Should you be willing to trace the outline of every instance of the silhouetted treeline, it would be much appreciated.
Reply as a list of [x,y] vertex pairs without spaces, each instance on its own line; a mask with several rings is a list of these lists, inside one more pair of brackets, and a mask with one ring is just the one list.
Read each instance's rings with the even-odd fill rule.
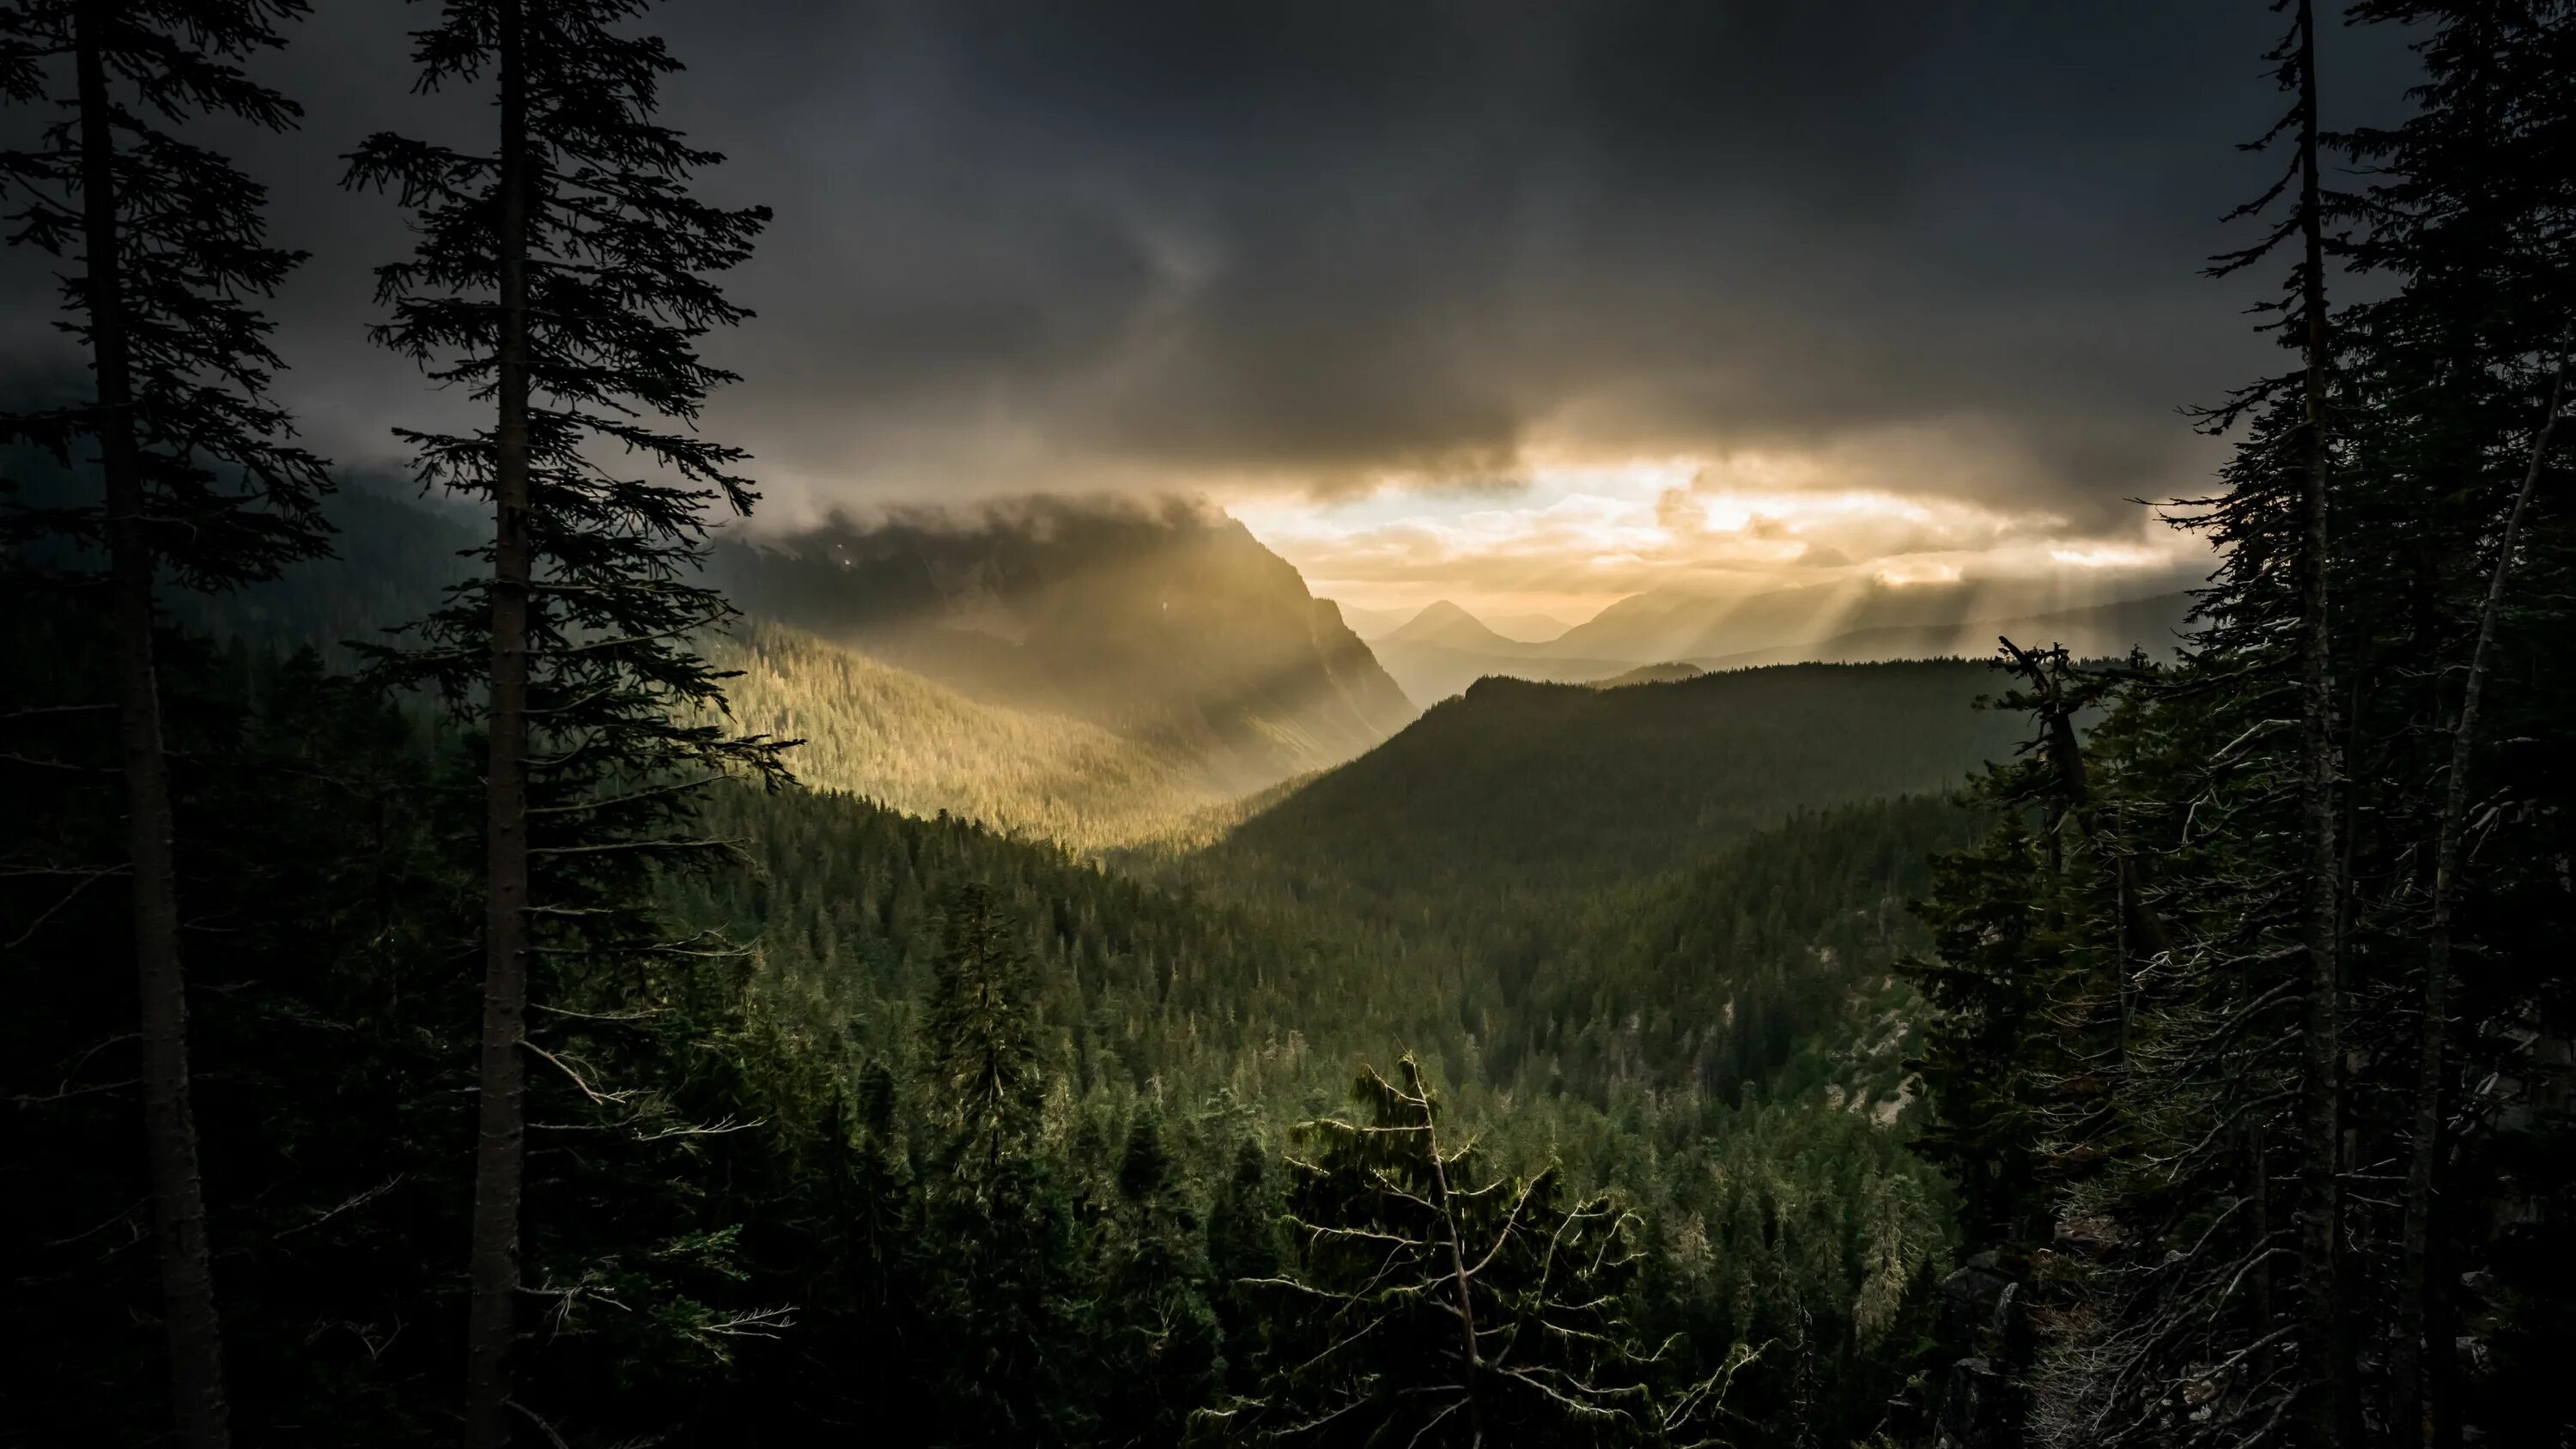
[[[2316,30],[2335,21],[2299,0],[2274,59],[2290,106],[2272,140],[2286,167],[2255,213],[2267,234],[2217,268],[2283,264],[2285,286],[2264,311],[2297,361],[2207,416],[2238,441],[2220,492],[2180,508],[2225,549],[2190,650],[2172,667],[2078,668],[2043,650],[2014,656],[2015,705],[2036,722],[2033,749],[1985,788],[2002,817],[1985,845],[1947,861],[1927,911],[1942,939],[1916,977],[1936,1007],[1922,1064],[1933,1115],[1925,1146],[1958,1174],[1971,1244],[1992,1248],[2019,1301],[1953,1344],[1955,1412],[1995,1441],[2074,1445],[2564,1443],[2576,1419],[2547,1376],[2576,1332],[2576,1287],[2558,1225],[2576,1205],[2570,1130],[2570,762],[2571,533],[2566,381],[2576,316],[2569,218],[2576,188],[2576,9],[2565,5],[2362,3],[2352,18],[2407,26],[2428,68],[2413,117],[2394,129],[2337,136],[2319,120]],[[2337,303],[2326,286],[2338,262],[2377,279],[2366,301]],[[2080,745],[2067,719],[2108,711]]]

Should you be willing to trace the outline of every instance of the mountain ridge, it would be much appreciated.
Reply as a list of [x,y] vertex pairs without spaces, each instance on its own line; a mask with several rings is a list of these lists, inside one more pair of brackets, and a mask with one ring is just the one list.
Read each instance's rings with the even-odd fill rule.
[[1378,643],[1432,644],[1445,647],[1501,653],[1511,653],[1535,647],[1502,635],[1463,607],[1444,599],[1425,607],[1404,624],[1379,638]]
[[1411,721],[1414,704],[1329,600],[1314,599],[1298,572],[1231,517],[1180,499],[1122,507],[1035,498],[959,514],[901,513],[864,525],[842,516],[800,534],[719,544],[711,571],[741,606],[992,703],[1064,715],[1204,757],[1227,790],[1240,793],[1360,754]]
[[[2022,643],[2062,643],[2081,656],[2116,656],[2138,646],[2159,654],[2173,645],[2188,619],[2193,597],[2181,591],[2026,614],[1982,616],[1950,621],[1881,624],[1818,638],[1783,640],[1718,654],[1677,654],[1639,659],[1563,654],[1563,640],[1539,645],[1508,644],[1502,649],[1472,649],[1421,638],[1382,637],[1378,645],[1379,660],[1415,700],[1432,701],[1456,695],[1481,677],[1503,677],[1550,683],[1594,684],[1635,669],[1682,663],[1713,672],[1804,662],[1860,663],[1915,659],[1988,656],[1999,633]],[[1765,596],[1764,617],[1789,617],[1815,600]],[[1708,637],[1705,628],[1689,624],[1665,631],[1675,637]],[[1754,626],[1739,615],[1723,627],[1741,632]]]
[[1245,820],[1214,849],[1229,856],[1259,856],[1294,874],[1335,876],[1387,892],[1464,873],[1555,889],[1657,875],[1798,809],[1956,786],[1980,762],[2006,755],[2020,742],[2020,721],[1971,707],[1992,685],[1983,664],[1948,660],[1863,664],[1798,664],[1702,675],[1646,688],[1607,689],[1491,677],[1438,704],[1385,744],[1306,783]]
[[803,741],[790,755],[795,774],[807,786],[852,794],[917,818],[949,814],[1004,834],[1049,840],[1079,853],[1132,844],[1180,830],[1191,819],[1231,800],[1198,759],[1080,720],[979,701],[924,677],[771,620],[754,617],[708,647],[710,662],[740,673],[727,684],[731,714],[745,728]]

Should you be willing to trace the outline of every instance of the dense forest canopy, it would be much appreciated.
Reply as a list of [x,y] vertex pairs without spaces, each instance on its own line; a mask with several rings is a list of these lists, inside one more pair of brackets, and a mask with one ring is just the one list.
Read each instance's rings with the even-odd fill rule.
[[[2399,0],[2261,5],[2281,112],[2250,148],[2269,167],[2209,285],[2246,297],[2282,364],[2194,414],[2225,462],[2161,513],[2206,578],[2080,605],[2052,585],[1960,578],[1644,588],[1540,644],[1439,604],[1365,642],[1284,556],[1205,500],[1025,500],[847,514],[745,534],[760,468],[710,414],[750,314],[729,288],[775,220],[664,115],[683,66],[644,0],[443,0],[410,39],[423,122],[337,151],[350,204],[399,214],[363,325],[422,385],[394,432],[409,471],[333,466],[297,440],[269,300],[306,257],[270,242],[266,190],[213,147],[290,130],[304,114],[262,67],[304,41],[296,0],[29,0],[0,7],[0,92],[30,125],[0,160],[69,365],[13,386],[0,426],[0,781],[0,1021],[1,1444],[632,1445],[1732,1445],[1747,1449],[2571,1445],[2576,1418],[2546,1377],[2576,1331],[2564,1222],[2576,1208],[2576,947],[2568,351],[2576,344],[2576,5]],[[2401,115],[2339,130],[2331,26],[2409,47],[2421,79]],[[1888,498],[1897,558],[1949,524]]]

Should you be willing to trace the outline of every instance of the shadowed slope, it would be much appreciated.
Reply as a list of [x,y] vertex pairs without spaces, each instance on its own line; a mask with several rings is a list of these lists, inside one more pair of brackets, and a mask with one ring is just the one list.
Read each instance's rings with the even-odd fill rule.
[[1486,678],[1366,756],[1320,776],[1241,825],[1217,852],[1236,861],[1343,879],[1365,890],[1415,894],[1466,881],[1558,889],[1667,871],[1801,808],[1952,786],[1982,761],[2009,753],[2020,738],[2019,722],[1970,708],[1993,678],[1981,663],[1934,661],[1869,665],[1800,665],[1716,674],[1643,688],[1607,690]]

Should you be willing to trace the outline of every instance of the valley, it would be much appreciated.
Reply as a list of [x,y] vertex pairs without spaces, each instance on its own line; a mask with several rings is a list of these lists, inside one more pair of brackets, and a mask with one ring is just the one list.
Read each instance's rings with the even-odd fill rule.
[[2576,424],[2576,2],[2128,5],[1298,5],[16,0],[0,7],[8,310],[0,387],[0,1448],[734,1449],[855,1443],[931,1449],[2569,1449],[2576,1217]]
[[[1283,1190],[1274,1168],[1239,1174],[1342,1103],[1354,1072],[1411,1061],[1502,1162],[1557,1163],[1583,1183],[1620,1192],[1710,1264],[1736,1259],[1785,1222],[1821,1257],[1766,1279],[1659,1277],[1657,1322],[1737,1321],[1674,1368],[1713,1373],[1744,1334],[1805,1334],[1798,1356],[1744,1370],[1731,1404],[1774,1417],[1792,1394],[1857,1433],[1906,1371],[1888,1320],[1851,1310],[1871,1293],[1919,1294],[1949,1252],[1937,1178],[1908,1155],[1906,1060],[1916,1002],[1897,965],[1929,940],[1906,911],[1934,853],[1972,839],[1978,819],[1951,796],[1981,763],[2012,754],[2021,725],[1971,707],[1992,676],[1964,661],[1796,665],[1700,674],[1651,669],[1604,689],[1487,677],[1417,715],[1334,611],[1236,529],[1182,508],[1101,518],[1038,509],[719,548],[712,566],[749,612],[702,645],[727,678],[725,729],[791,740],[792,788],[722,784],[705,799],[702,830],[739,853],[737,867],[659,877],[659,908],[727,965],[650,1009],[728,1025],[723,1071],[659,1063],[652,1041],[588,1040],[589,1069],[672,1082],[669,1111],[783,1123],[808,1155],[851,1141],[888,1203],[939,1204],[925,1153],[941,1141],[932,1052],[954,1039],[956,974],[1012,962],[1010,1017],[1034,1171],[1072,1215],[1037,1241],[1105,1253],[1122,1239],[1114,1180],[1153,1131],[1176,1202],[1222,1216],[1230,1192]],[[277,852],[338,861],[272,894],[228,950],[310,952],[331,921],[362,921],[383,954],[366,975],[300,980],[297,1018],[209,1007],[202,1028],[210,1060],[286,1056],[324,1021],[408,1022],[418,1044],[463,1025],[427,986],[448,972],[428,926],[447,871],[434,835],[358,822],[436,819],[454,785],[453,740],[416,697],[374,734],[349,647],[429,605],[465,536],[434,510],[356,490],[333,505],[341,548],[374,562],[358,592],[291,571],[200,617],[215,642],[192,686],[250,727],[206,740],[232,766],[188,781],[194,810],[264,791]],[[818,1247],[747,1238],[746,1281],[810,1304],[817,1332],[857,1355],[910,1354],[884,1335],[947,1333],[929,1312],[815,1303]],[[717,1138],[699,1151],[732,1175],[733,1212],[766,1222],[825,1189]],[[785,1361],[735,1380],[726,1420],[756,1426],[802,1401]],[[902,1253],[904,1282],[938,1283],[937,1240],[892,1220],[832,1252]],[[333,1091],[372,1099],[417,1071],[395,1041],[334,1066]],[[307,1172],[277,1210],[366,1187]],[[957,956],[968,921],[1010,943],[1007,959]],[[559,1187],[646,1168],[564,1159]],[[1235,1361],[1258,1358],[1238,1304],[1218,1340]],[[399,1139],[399,1162],[454,1149],[427,1129]],[[256,1130],[211,1097],[213,1141]],[[325,786],[293,763],[323,750],[341,761]],[[1025,1390],[1080,1403],[1081,1389],[1049,1375]],[[368,1242],[327,1240],[346,1263],[367,1261]],[[1109,687],[1177,659],[1152,688]],[[1705,1152],[1728,1171],[1674,1171]]]
[[0,1445],[461,1449],[2570,1449],[2576,1217],[2576,423],[2576,0],[2040,6],[731,3],[639,0],[15,0],[0,7],[9,312],[0,384]]

